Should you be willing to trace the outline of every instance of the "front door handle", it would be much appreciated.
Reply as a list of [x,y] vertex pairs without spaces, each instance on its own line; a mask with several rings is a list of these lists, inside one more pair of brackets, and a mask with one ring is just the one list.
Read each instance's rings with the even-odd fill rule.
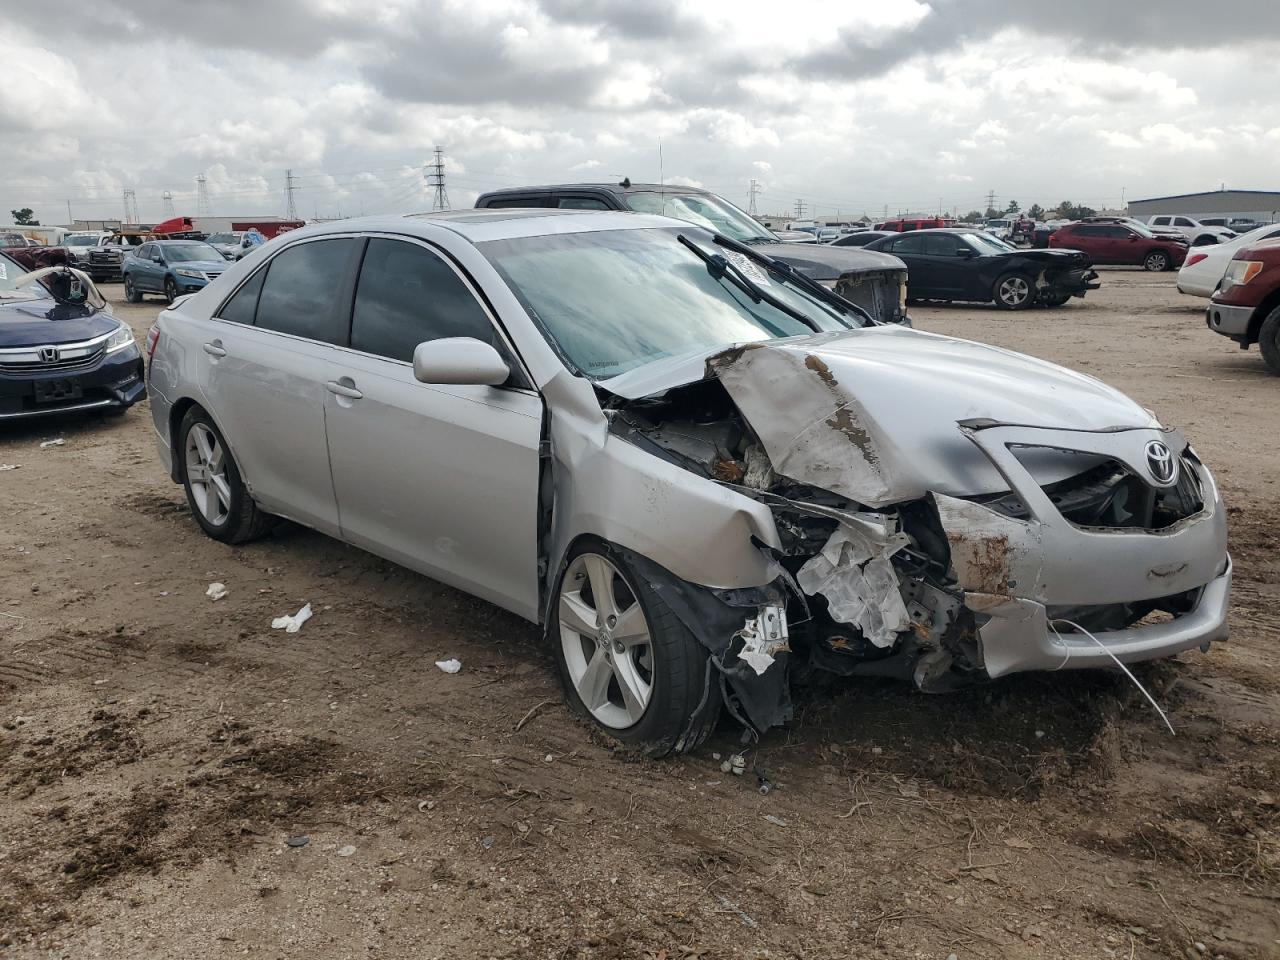
[[355,387],[352,381],[347,378],[342,378],[348,382],[334,381],[327,381],[325,384],[326,389],[337,396],[349,399],[362,399],[363,393]]
[[209,355],[216,358],[221,358],[227,356],[227,351],[222,347],[220,339],[203,344],[203,350]]

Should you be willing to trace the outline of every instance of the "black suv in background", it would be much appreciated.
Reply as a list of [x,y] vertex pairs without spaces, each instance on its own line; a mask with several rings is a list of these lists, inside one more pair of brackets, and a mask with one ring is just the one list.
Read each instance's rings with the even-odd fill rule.
[[476,201],[476,208],[551,208],[585,210],[618,210],[663,215],[693,223],[742,243],[761,247],[761,253],[787,264],[866,310],[872,317],[885,322],[906,322],[906,267],[900,259],[883,253],[823,244],[784,242],[744,211],[712,192],[690,187],[653,184],[634,184],[628,178],[617,184],[593,183],[566,184],[503,189],[482,194]]

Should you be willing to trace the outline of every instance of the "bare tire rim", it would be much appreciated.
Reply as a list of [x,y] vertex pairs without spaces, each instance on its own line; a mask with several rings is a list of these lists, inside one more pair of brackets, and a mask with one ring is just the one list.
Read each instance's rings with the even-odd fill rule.
[[1164,270],[1167,261],[1163,254],[1151,254],[1147,259],[1147,265],[1148,269],[1154,272]]
[[562,580],[558,602],[559,626],[564,657],[573,686],[591,715],[604,726],[619,730],[639,723],[652,697],[654,677],[653,647],[646,617],[626,579],[612,562],[599,554],[585,553],[572,560]]
[[226,522],[231,508],[231,487],[227,476],[225,451],[215,434],[206,425],[198,423],[193,425],[186,438],[186,475],[192,498],[203,517],[211,524],[220,525]]
[[1018,306],[1026,302],[1030,294],[1030,285],[1026,280],[1020,277],[1011,277],[1001,282],[998,292],[1001,302],[1011,306]]

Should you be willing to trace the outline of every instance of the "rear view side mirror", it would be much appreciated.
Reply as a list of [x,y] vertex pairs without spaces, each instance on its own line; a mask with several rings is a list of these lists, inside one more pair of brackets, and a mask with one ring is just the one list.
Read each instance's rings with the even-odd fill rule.
[[975,252],[967,246],[957,247],[956,254],[959,257],[967,259],[975,257]]
[[475,338],[442,338],[421,343],[414,349],[413,362],[414,377],[422,383],[434,384],[499,386],[510,377],[510,369],[494,347]]

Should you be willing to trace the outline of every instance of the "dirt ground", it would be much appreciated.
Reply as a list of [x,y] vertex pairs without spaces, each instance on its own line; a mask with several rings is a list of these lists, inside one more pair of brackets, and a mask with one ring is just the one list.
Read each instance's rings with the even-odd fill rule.
[[[746,777],[722,774],[717,758],[738,749],[738,731],[727,725],[696,755],[655,763],[616,755],[563,707],[551,660],[533,627],[495,608],[312,532],[287,526],[263,542],[233,549],[205,538],[156,460],[146,405],[120,418],[44,422],[0,430],[0,490],[5,507],[0,539],[0,957],[611,958],[827,957],[1090,958],[1280,957],[1280,442],[1280,380],[1202,324],[1203,302],[1176,294],[1173,276],[1109,269],[1101,291],[1061,309],[1012,314],[976,307],[916,307],[917,326],[1021,350],[1101,377],[1185,429],[1226,490],[1236,571],[1231,642],[1138,671],[1171,716],[1174,737],[1124,678],[1101,672],[1016,677],[965,693],[930,698],[890,682],[836,680],[797,691],[797,719],[750,750]],[[271,630],[270,620],[310,602],[316,614],[298,634]],[[116,307],[142,335],[161,304]],[[460,658],[461,673],[444,675],[433,661]],[[205,597],[210,581],[226,583],[224,600]]]

